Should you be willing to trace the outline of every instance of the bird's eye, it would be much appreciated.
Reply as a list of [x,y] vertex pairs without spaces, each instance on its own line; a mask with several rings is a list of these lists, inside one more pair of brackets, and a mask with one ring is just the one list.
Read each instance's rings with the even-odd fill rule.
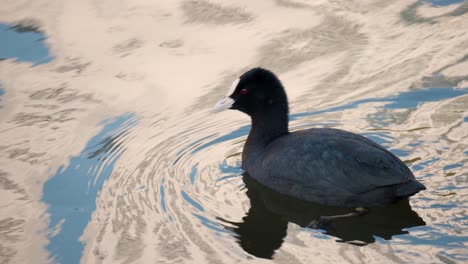
[[246,95],[248,92],[248,90],[246,89],[241,89],[240,92],[242,95]]

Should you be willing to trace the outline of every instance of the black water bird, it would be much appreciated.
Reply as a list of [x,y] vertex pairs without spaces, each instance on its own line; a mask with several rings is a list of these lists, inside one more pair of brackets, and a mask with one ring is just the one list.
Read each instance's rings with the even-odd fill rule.
[[242,168],[260,183],[280,193],[307,201],[324,205],[359,208],[366,207],[383,206],[413,195],[425,188],[402,161],[382,146],[362,136],[338,129],[324,128],[314,128],[292,132],[288,130],[289,113],[287,96],[280,80],[270,71],[260,68],[255,68],[246,72],[234,83],[226,96],[214,106],[213,113],[228,109],[235,109],[245,113],[251,117],[252,126],[242,153]]

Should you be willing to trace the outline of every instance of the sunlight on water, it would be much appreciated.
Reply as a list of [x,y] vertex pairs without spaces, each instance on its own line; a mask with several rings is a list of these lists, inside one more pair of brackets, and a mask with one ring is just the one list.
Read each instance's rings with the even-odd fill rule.
[[[385,263],[463,263],[467,261],[468,133],[468,33],[468,2],[455,0],[347,1],[260,0],[248,2],[223,1],[62,1],[58,2],[21,0],[2,3],[0,13],[0,263]],[[211,115],[209,110],[243,72],[259,65],[275,72],[284,84],[290,103],[290,130],[327,127],[347,130],[364,136],[382,145],[403,160],[427,189],[410,198],[383,208],[372,208],[367,215],[336,221],[321,221],[321,217],[348,213],[350,209],[311,204],[276,193],[258,183],[241,169],[243,148],[251,126],[247,116],[234,110]]]

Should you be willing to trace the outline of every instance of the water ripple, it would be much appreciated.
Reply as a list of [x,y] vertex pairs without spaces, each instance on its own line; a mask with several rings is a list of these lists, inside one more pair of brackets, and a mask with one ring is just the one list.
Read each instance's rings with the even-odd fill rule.
[[80,238],[86,226],[91,219],[91,215],[96,208],[96,198],[101,190],[105,181],[111,176],[114,166],[125,149],[120,145],[126,140],[127,132],[135,123],[133,115],[127,114],[114,119],[104,121],[104,126],[101,132],[91,139],[81,154],[71,159],[68,167],[61,167],[56,174],[47,181],[44,186],[42,201],[48,205],[48,212],[50,220],[49,225],[51,232],[49,237],[50,241],[47,248],[50,252],[53,259],[60,263],[79,263],[84,246]]

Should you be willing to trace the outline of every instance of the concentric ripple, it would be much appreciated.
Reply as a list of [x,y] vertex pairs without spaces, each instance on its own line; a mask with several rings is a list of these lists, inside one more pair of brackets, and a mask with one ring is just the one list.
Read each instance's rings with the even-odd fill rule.
[[78,263],[83,250],[83,246],[79,239],[96,207],[95,201],[102,188],[104,183],[111,175],[116,162],[125,150],[122,144],[128,138],[128,130],[135,125],[135,120],[132,120],[133,115],[127,114],[112,120],[105,120],[105,125],[101,132],[93,138],[79,156],[71,159],[70,163],[66,168],[62,168],[45,184],[43,200],[48,206],[48,213],[50,217],[49,229],[51,233],[48,247],[54,260],[61,263]]
[[[153,246],[153,258],[169,264],[183,261],[236,262],[251,257],[280,259],[289,256],[305,245],[314,252],[324,246],[345,247],[336,241],[362,245],[371,243],[390,244],[411,259],[412,250],[404,247],[407,243],[425,246],[439,245],[440,254],[452,259],[463,259],[459,252],[465,238],[447,227],[433,224],[439,216],[431,214],[440,208],[453,214],[451,226],[463,227],[456,221],[467,217],[458,205],[463,204],[463,187],[457,187],[457,181],[463,181],[463,154],[457,149],[449,150],[444,143],[433,145],[440,132],[433,132],[431,127],[414,122],[410,128],[403,129],[410,116],[417,116],[422,106],[436,102],[441,109],[465,98],[466,90],[436,89],[422,89],[385,98],[377,98],[349,103],[342,106],[291,115],[291,130],[315,127],[335,127],[357,132],[389,148],[406,162],[430,191],[411,198],[411,204],[403,202],[387,210],[373,212],[361,219],[345,221],[330,225],[313,222],[321,216],[348,212],[346,210],[304,205],[297,201],[288,201],[287,197],[277,197],[245,176],[241,168],[241,152],[250,128],[247,118],[233,111],[213,116],[203,110],[189,115],[142,117],[123,143],[125,150],[98,199],[96,213],[86,230],[101,233],[99,240],[89,242],[86,247],[98,256],[105,257],[113,244],[118,250],[113,253],[116,259],[137,259],[148,255],[148,244]],[[451,151],[453,164],[440,164],[441,159],[433,157],[434,145],[436,150]],[[356,112],[364,115],[355,119],[367,120],[361,127],[348,125],[345,115]],[[453,118],[453,128],[446,127],[446,132],[456,129],[464,119],[460,116]],[[381,115],[391,116],[383,127]],[[454,172],[451,176],[438,175],[441,171]],[[439,205],[440,199],[455,199]],[[419,237],[430,232],[434,237]],[[442,245],[441,239],[450,243]],[[390,130],[381,127],[395,128]]]
[[[45,1],[18,0],[1,2],[0,15],[0,263],[335,263],[467,263],[468,133],[467,2],[459,0],[337,1],[271,0],[225,2],[204,0],[156,1]],[[213,115],[207,111],[232,82],[247,69],[258,66],[268,68],[277,74],[285,86],[290,100],[290,129],[296,130],[314,127],[333,127],[361,134],[385,146],[402,159],[428,188],[410,199],[383,209],[374,209],[364,216],[331,223],[320,221],[320,216],[347,213],[346,209],[307,204],[278,194],[260,185],[241,170],[241,153],[250,128],[249,118],[233,110]]]

